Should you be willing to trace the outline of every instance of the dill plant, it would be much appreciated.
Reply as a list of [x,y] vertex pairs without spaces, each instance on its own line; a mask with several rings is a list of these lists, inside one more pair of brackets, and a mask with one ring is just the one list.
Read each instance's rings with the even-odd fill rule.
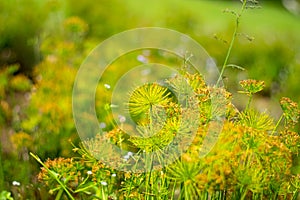
[[[288,98],[282,98],[280,102],[283,110],[283,114],[279,121],[275,122],[267,113],[260,113],[251,107],[252,96],[264,89],[264,82],[249,79],[240,82],[245,94],[250,98],[244,111],[237,110],[231,103],[232,95],[223,88],[215,88],[207,86],[201,74],[191,74],[183,70],[182,75],[167,80],[171,90],[156,83],[146,84],[131,92],[128,105],[130,114],[139,126],[138,133],[144,137],[136,137],[125,133],[117,127],[109,130],[106,138],[101,137],[95,138],[74,149],[80,156],[70,160],[64,159],[42,162],[36,155],[31,155],[43,166],[39,176],[40,180],[47,184],[51,192],[56,194],[56,199],[60,199],[64,195],[71,199],[143,199],[147,200],[162,199],[217,199],[296,199],[300,188],[300,176],[291,171],[294,166],[293,157],[298,154],[300,141],[299,134],[292,129],[298,123],[299,113],[298,105]],[[89,152],[94,151],[109,151],[109,149],[98,149],[107,140],[122,148],[131,151],[124,158],[129,165],[133,166],[137,159],[142,159],[142,163],[152,170],[144,172],[119,171],[95,159]],[[156,156],[161,157],[160,153],[163,148],[169,145],[176,135],[180,134],[182,142],[175,145],[185,145],[185,140],[191,131],[186,124],[194,123],[195,120],[199,123],[192,141],[187,150],[181,153],[180,157],[171,164],[154,170],[153,157],[138,158],[134,153],[144,152],[148,153],[157,152]],[[210,124],[213,117],[211,113],[218,112],[219,107],[212,104],[211,96],[213,92],[224,97],[224,102],[220,102],[225,110],[225,120],[223,128],[215,145],[206,156],[202,157],[198,155],[204,151],[202,144],[209,128],[215,124]],[[236,38],[239,34],[238,30],[241,16],[245,9],[257,7],[257,0],[241,0],[242,5],[239,12],[228,11],[236,16],[236,24],[220,75],[216,85],[219,86],[226,68],[231,67],[242,68],[236,65],[227,64]],[[182,117],[186,111],[180,102],[186,105],[196,103],[198,108],[194,111],[200,114],[199,118],[194,119],[194,112],[187,113],[186,118]],[[182,78],[189,84],[190,88],[182,87]],[[193,100],[186,97],[185,93],[192,93]],[[116,159],[110,153],[112,163]],[[284,118],[285,122],[281,128],[280,124]]]

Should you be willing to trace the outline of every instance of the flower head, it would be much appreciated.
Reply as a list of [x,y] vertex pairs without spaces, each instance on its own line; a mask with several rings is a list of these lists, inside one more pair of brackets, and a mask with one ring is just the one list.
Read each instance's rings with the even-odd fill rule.
[[92,175],[92,171],[87,171],[88,176],[89,175]]
[[136,116],[141,115],[139,114],[144,114],[148,113],[150,109],[154,106],[159,105],[167,105],[170,101],[169,97],[171,93],[167,91],[169,90],[168,89],[155,83],[153,84],[146,84],[138,88],[131,93],[129,104],[129,111],[131,115]]
[[259,81],[251,79],[246,79],[248,80],[243,80],[239,82],[242,87],[245,91],[240,92],[242,93],[246,93],[247,95],[251,95],[256,93],[262,90],[265,86],[265,85],[264,81]]
[[102,129],[106,128],[106,123],[105,122],[101,122],[99,125],[100,128]]
[[291,99],[286,97],[282,97],[280,100],[280,104],[283,111],[285,117],[288,123],[291,122],[292,124],[296,124],[298,122],[299,118],[300,111],[297,103],[292,101]]
[[126,117],[122,115],[120,115],[118,116],[120,123],[124,123],[126,121]]
[[103,181],[99,182],[102,184],[100,185],[107,186],[108,185],[107,182]]
[[14,186],[20,186],[20,182],[16,181],[13,181],[12,184]]

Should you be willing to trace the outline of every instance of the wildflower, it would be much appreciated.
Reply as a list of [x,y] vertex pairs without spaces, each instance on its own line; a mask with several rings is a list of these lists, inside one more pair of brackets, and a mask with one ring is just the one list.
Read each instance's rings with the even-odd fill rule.
[[87,171],[88,176],[89,175],[92,175],[92,171]]
[[289,98],[285,97],[282,97],[280,100],[280,104],[286,118],[288,122],[293,122],[291,123],[296,124],[298,122],[300,111],[298,107],[298,104],[294,102]]
[[182,160],[186,162],[192,162],[192,159],[190,155],[186,153],[185,152],[182,156]]
[[134,191],[130,193],[129,198],[132,199],[136,199],[139,195],[140,194],[136,191]]
[[260,81],[249,79],[247,80],[243,80],[239,82],[242,87],[245,91],[246,92],[240,92],[242,93],[246,93],[247,95],[251,95],[256,93],[262,90],[265,86],[265,85],[264,81]]
[[114,173],[110,176],[115,177],[116,177],[116,174]]
[[109,84],[104,84],[104,87],[109,90],[111,87]]
[[171,94],[168,90],[168,89],[159,85],[155,83],[151,84],[146,84],[138,88],[132,92],[129,102],[129,110],[131,115],[136,116],[143,114],[148,113],[154,105],[167,105],[170,101],[169,97]]
[[268,114],[264,112],[265,113],[261,113],[255,110],[251,109],[247,110],[244,111],[239,114],[240,120],[240,122],[244,125],[260,130],[262,130],[269,131],[274,129],[274,123],[272,119],[273,118],[270,118]]
[[108,138],[111,139],[114,143],[118,143],[118,142],[123,139],[120,138],[123,138],[124,132],[120,129],[114,129],[110,131],[105,135],[107,139]]
[[20,182],[16,181],[13,181],[12,184],[14,186],[20,186]]
[[126,121],[126,117],[121,115],[118,116],[120,123],[124,123]]
[[99,125],[99,126],[101,129],[106,128],[106,123],[105,122],[101,122]]
[[107,182],[103,181],[99,182],[102,184],[100,185],[107,186],[108,185]]
[[133,153],[129,151],[124,157],[125,160],[127,161],[133,154]]

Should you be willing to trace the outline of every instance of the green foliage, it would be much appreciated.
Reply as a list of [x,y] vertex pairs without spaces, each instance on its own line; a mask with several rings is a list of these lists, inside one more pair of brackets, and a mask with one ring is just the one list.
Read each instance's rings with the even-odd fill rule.
[[[129,136],[121,129],[113,125],[107,134],[107,138],[103,138],[100,133],[93,139],[83,142],[86,146],[74,149],[82,156],[70,160],[59,158],[42,163],[38,157],[33,155],[43,167],[39,175],[41,181],[47,184],[50,190],[59,198],[63,195],[69,196],[71,199],[80,197],[106,199],[226,199],[295,199],[299,191],[299,176],[293,173],[295,155],[298,155],[300,138],[299,134],[291,129],[298,123],[299,113],[298,105],[286,97],[280,100],[281,105],[284,112],[281,118],[274,124],[274,119],[266,113],[260,113],[250,106],[253,95],[264,89],[264,82],[248,79],[240,82],[245,94],[249,97],[248,104],[244,111],[238,111],[230,101],[232,95],[223,88],[207,87],[200,73],[191,74],[184,72],[179,76],[166,80],[171,89],[164,88],[156,83],[144,85],[136,89],[129,94],[130,98],[128,105],[129,111],[139,126],[137,131],[141,137]],[[138,154],[142,152],[158,152],[158,157],[163,147],[168,146],[174,137],[180,136],[183,145],[186,138],[193,131],[197,132],[188,148],[175,162],[158,170],[154,169],[146,173],[118,172],[95,159],[89,152],[99,151],[99,156],[106,154],[110,157],[110,162],[117,162],[116,158],[104,144],[109,141],[123,149],[133,149]],[[199,156],[205,148],[204,141],[210,128],[214,126],[212,122],[216,113],[220,112],[220,107],[225,107],[226,118],[217,142],[208,154],[203,157]],[[236,16],[236,25],[217,86],[222,79],[228,66],[235,66],[227,63],[236,37],[241,14],[245,9],[255,7],[257,2],[244,0],[240,13],[230,12]],[[153,165],[152,158],[138,157],[130,152],[126,158],[129,164],[140,158],[145,165],[145,169]],[[200,112],[200,116],[195,119],[192,117],[197,115],[184,107],[194,103],[198,104],[195,112]],[[214,102],[210,100],[215,94],[224,97],[221,101]],[[196,130],[192,130],[187,124],[195,123],[196,120],[200,123]],[[279,124],[284,116],[286,120],[282,130]],[[77,182],[73,180],[80,180],[83,182]],[[127,123],[122,123],[123,127]]]
[[240,122],[242,125],[266,131],[273,131],[275,126],[273,120],[269,115],[265,113],[261,113],[257,111],[252,109],[248,109],[240,113],[239,118],[240,116]]
[[78,16],[89,24],[90,24],[90,30],[89,35],[95,37],[105,38],[109,35],[111,35],[132,27],[132,24],[135,23],[135,18],[132,14],[130,9],[124,1],[119,0],[101,1],[99,6],[95,6],[95,1],[82,1],[76,4],[71,0],[66,1],[67,6],[66,13],[69,16]]
[[[266,113],[262,113],[251,107],[252,97],[257,92],[264,96],[279,95],[292,96],[295,100],[299,101],[299,79],[294,74],[300,73],[297,59],[299,52],[299,28],[297,19],[286,13],[280,13],[267,4],[263,4],[263,9],[242,16],[230,10],[236,8],[236,4],[225,2],[193,1],[189,2],[172,0],[147,2],[141,1],[100,1],[100,5],[95,6],[95,2],[90,0],[78,2],[68,1],[45,0],[13,1],[0,2],[0,21],[3,26],[0,30],[0,66],[0,116],[1,138],[1,173],[5,174],[1,186],[11,191],[1,191],[0,198],[11,199],[11,195],[25,199],[44,198],[107,199],[182,199],[203,198],[220,199],[226,197],[233,199],[249,198],[262,199],[295,198],[300,187],[298,158],[299,136],[297,130],[299,111],[297,104],[288,98],[282,98],[280,102],[284,113],[278,122]],[[207,133],[208,125],[218,107],[211,105],[210,95],[214,89],[206,86],[202,76],[198,74],[185,74],[185,78],[197,96],[200,118],[195,120],[194,113],[190,113],[191,118],[185,122],[199,121],[200,126],[190,147],[176,162],[160,171],[142,174],[119,172],[94,159],[84,147],[75,148],[76,152],[71,152],[69,141],[79,142],[72,118],[71,97],[73,83],[77,69],[87,54],[100,40],[120,31],[130,28],[145,26],[163,26],[184,32],[201,42],[218,63],[222,63],[230,36],[233,27],[230,14],[216,14],[226,7],[228,11],[243,22],[235,34],[236,42],[228,61],[224,66],[224,80],[231,92],[238,90],[237,81],[250,77],[265,81],[265,90],[261,81],[242,80],[246,95],[250,96],[246,109],[239,112],[230,101],[232,95],[223,88],[219,91],[226,99],[226,120],[219,141],[207,157],[199,159],[204,137]],[[181,117],[184,112],[174,94],[182,93],[175,90],[183,88],[178,80],[170,80],[173,90],[169,90],[157,84],[146,85],[125,95],[132,96],[129,105],[130,112],[140,126],[138,130],[140,135],[153,136],[148,139],[133,137],[116,128],[109,111],[110,107],[108,100],[112,91],[102,86],[109,83],[113,87],[115,82],[125,70],[125,66],[135,66],[139,63],[135,57],[143,52],[138,52],[112,65],[97,87],[96,107],[99,121],[107,124],[103,131],[108,131],[108,140],[122,148],[135,152],[144,150],[148,152],[156,151],[168,145],[176,133],[184,135],[190,130],[180,130]],[[38,178],[51,194],[48,195],[44,187],[36,183],[35,176],[38,169],[37,164],[28,158],[28,151],[36,152],[44,160],[50,157],[44,164],[38,159],[43,168]],[[167,56],[151,50],[151,55],[146,57],[151,61],[166,60]],[[85,146],[101,147],[103,141],[96,136],[95,140],[87,141]],[[257,5],[253,1],[244,1],[246,9]],[[21,187],[10,186],[15,179],[21,182]],[[39,59],[43,60],[30,72],[35,62]],[[242,67],[227,63],[244,63]],[[216,34],[217,40],[207,39]],[[30,80],[19,71],[29,74]],[[103,146],[103,153],[111,151]],[[173,65],[178,66],[173,60],[167,60]],[[77,158],[76,151],[82,156]],[[105,105],[108,112],[103,112]],[[61,156],[73,158],[56,158]],[[255,41],[251,35],[255,35]]]
[[[75,129],[72,117],[72,103],[71,98],[72,88],[76,73],[80,63],[85,55],[84,47],[82,44],[84,40],[84,35],[87,30],[86,24],[80,18],[69,18],[62,22],[66,28],[67,34],[61,36],[63,41],[54,40],[50,38],[43,43],[42,48],[45,58],[42,62],[35,67],[34,72],[35,85],[31,94],[30,100],[27,106],[23,111],[24,119],[15,122],[15,129],[29,133],[33,137],[34,148],[40,152],[43,157],[49,156],[54,157],[57,155],[70,155],[70,151],[62,147],[68,144],[68,139],[79,140],[75,133]],[[73,35],[71,38],[69,34]]]
[[7,191],[3,190],[5,191],[1,191],[0,196],[0,200],[13,200],[12,196],[11,198],[11,193]]
[[30,91],[32,87],[32,83],[30,79],[22,74],[18,75],[14,75],[15,72],[19,69],[19,65],[9,65],[11,66],[3,67],[0,71],[0,127],[4,127],[7,122],[11,122],[13,119],[13,113],[12,109],[17,103],[18,94],[25,94],[25,93]]
[[32,0],[26,1],[22,0],[20,1],[13,0],[9,1],[2,1],[0,4],[0,21],[2,25],[0,29],[0,51],[2,55],[6,55],[0,57],[0,64],[1,66],[9,64],[17,63],[21,65],[19,70],[29,76],[31,73],[34,66],[39,60],[39,52],[37,52],[39,45],[39,36],[40,32],[43,27],[45,22],[48,15],[51,11],[51,7],[47,5],[47,1],[42,1]]
[[156,106],[165,106],[168,104],[169,100],[170,92],[167,91],[167,88],[165,88],[156,84],[152,85],[149,84],[142,86],[133,92],[130,96],[129,105],[128,104],[130,114],[134,117],[136,117],[142,114],[149,114],[148,112],[153,110],[155,105]]
[[294,102],[290,99],[286,97],[282,97],[280,101],[280,104],[283,111],[283,115],[286,119],[286,124],[294,125],[298,123],[300,111],[298,107],[298,104]]

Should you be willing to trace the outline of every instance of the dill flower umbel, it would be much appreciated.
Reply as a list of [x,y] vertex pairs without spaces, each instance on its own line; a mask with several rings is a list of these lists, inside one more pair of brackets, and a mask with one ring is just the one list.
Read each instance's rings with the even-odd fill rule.
[[260,81],[251,79],[246,79],[248,80],[243,80],[239,82],[242,87],[245,91],[246,92],[242,92],[240,93],[245,93],[249,95],[255,94],[256,93],[262,91],[265,86],[265,85],[264,81]]
[[293,125],[297,123],[298,123],[300,112],[299,108],[297,103],[292,101],[291,99],[286,97],[282,97],[280,100],[280,104],[283,111],[283,114],[287,121],[287,124],[291,124]]
[[170,101],[169,97],[171,93],[167,91],[169,90],[168,89],[155,83],[153,84],[147,84],[140,87],[133,91],[131,95],[130,96],[129,107],[129,111],[133,116],[137,116],[142,114],[144,113],[148,113],[150,109],[154,106],[161,105],[167,105]]

